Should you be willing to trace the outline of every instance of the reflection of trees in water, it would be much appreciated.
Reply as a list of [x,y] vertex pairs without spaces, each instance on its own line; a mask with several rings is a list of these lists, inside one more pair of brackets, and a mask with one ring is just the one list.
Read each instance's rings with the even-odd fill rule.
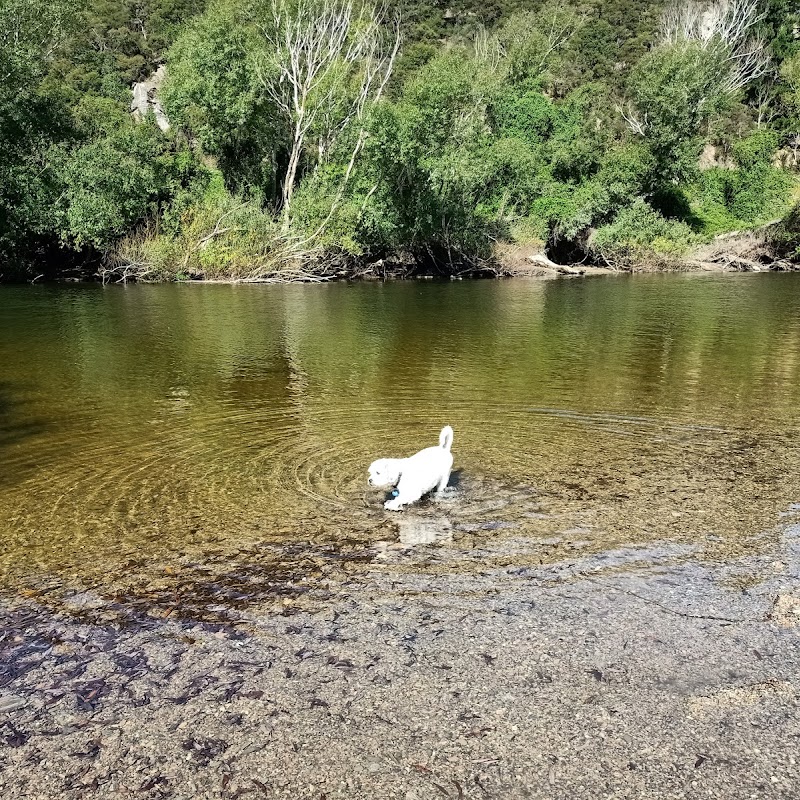
[[[577,394],[575,408],[613,410],[655,409],[660,415],[675,414],[748,426],[754,415],[781,418],[792,417],[800,397],[800,327],[795,306],[786,300],[796,288],[796,280],[783,281],[783,276],[761,275],[757,276],[659,276],[624,279],[572,282],[558,286],[548,284],[543,322],[550,348],[569,360],[568,388]],[[558,364],[551,365],[551,375],[557,374]]]
[[468,407],[544,406],[629,413],[641,409],[704,419],[726,413],[729,422],[748,424],[755,406],[772,407],[775,414],[791,413],[800,399],[800,327],[794,306],[785,299],[794,287],[793,276],[638,277],[544,282],[512,282],[312,288],[299,304],[293,298],[289,315],[294,358],[302,361],[310,403],[335,405],[359,397],[365,413],[384,425],[387,412],[399,427],[410,419],[415,427],[462,413],[466,421],[474,421]]

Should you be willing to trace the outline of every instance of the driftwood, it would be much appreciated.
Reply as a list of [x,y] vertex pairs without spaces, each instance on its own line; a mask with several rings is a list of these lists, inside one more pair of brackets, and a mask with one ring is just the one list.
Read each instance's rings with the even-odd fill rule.
[[562,275],[571,275],[575,276],[584,275],[586,271],[585,268],[578,266],[572,266],[557,264],[550,259],[543,253],[527,256],[527,261],[545,270],[550,270]]
[[694,249],[684,261],[688,266],[709,271],[732,271],[747,272],[784,271],[796,269],[796,265],[776,254],[770,233],[779,221],[771,221],[755,231],[734,231],[718,235],[710,242]]
[[747,272],[757,272],[768,271],[769,267],[766,265],[757,261],[730,253],[721,253],[713,258],[708,260],[687,260],[687,264],[709,271],[718,271],[723,270]]

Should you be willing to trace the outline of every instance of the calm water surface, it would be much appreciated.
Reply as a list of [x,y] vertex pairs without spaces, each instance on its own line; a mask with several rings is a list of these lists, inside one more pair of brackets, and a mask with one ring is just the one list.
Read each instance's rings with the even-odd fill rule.
[[[117,571],[162,568],[216,556],[219,562],[264,550],[313,550],[323,561],[346,548],[375,564],[393,554],[406,554],[406,570],[461,570],[601,558],[607,568],[684,559],[723,560],[768,547],[795,516],[800,493],[800,277],[796,275],[664,276],[543,282],[509,281],[439,284],[287,286],[0,287],[0,586],[17,588],[45,578],[98,584]],[[454,425],[455,476],[445,498],[398,515],[382,511],[383,495],[365,486],[366,466],[375,456],[404,455],[434,443],[445,423]]]

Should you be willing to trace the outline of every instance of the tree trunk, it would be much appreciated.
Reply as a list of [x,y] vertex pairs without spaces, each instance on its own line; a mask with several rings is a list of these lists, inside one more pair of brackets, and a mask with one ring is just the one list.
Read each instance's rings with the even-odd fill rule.
[[296,128],[293,143],[283,187],[282,196],[282,228],[284,232],[288,232],[290,223],[290,211],[294,185],[302,151],[303,139],[303,135],[299,122]]

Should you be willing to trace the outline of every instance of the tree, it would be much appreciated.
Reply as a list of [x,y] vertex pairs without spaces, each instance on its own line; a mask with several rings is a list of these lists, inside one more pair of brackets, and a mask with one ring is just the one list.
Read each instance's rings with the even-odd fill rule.
[[494,169],[485,147],[489,143],[484,79],[481,74],[482,66],[462,48],[454,48],[429,62],[407,85],[398,102],[382,104],[373,116],[364,171],[371,186],[370,203],[364,204],[363,225],[373,245],[412,253],[417,259],[451,265],[486,255],[488,247],[487,228],[494,214],[483,206],[489,195]]
[[560,60],[569,42],[586,22],[587,16],[580,8],[551,1],[546,3],[536,11],[516,12],[496,31],[505,59],[505,65],[512,82],[536,85],[549,80],[552,85],[554,76],[562,70]]
[[399,47],[399,19],[387,20],[385,9],[380,12],[363,0],[357,6],[350,0],[299,0],[291,4],[286,0],[272,0],[271,13],[260,29],[267,43],[267,55],[259,74],[269,94],[285,119],[290,131],[289,156],[282,189],[282,210],[284,230],[288,230],[291,217],[291,202],[303,156],[312,138],[314,146],[310,159],[320,164],[332,147],[337,136],[352,123],[361,127],[351,159],[353,163],[364,143],[363,123],[367,110],[379,100],[390,76]]
[[708,5],[692,0],[685,0],[680,4],[668,5],[662,20],[662,41],[667,44],[679,45],[689,42],[696,42],[704,50],[712,52],[712,60],[721,64],[720,88],[723,92],[731,93],[746,86],[766,73],[770,63],[770,58],[764,39],[751,33],[766,15],[759,0],[716,0]]
[[662,183],[690,179],[695,171],[705,125],[731,101],[735,93],[762,76],[768,68],[769,58],[762,40],[749,34],[761,19],[757,0],[717,0],[709,5],[701,5],[691,0],[686,0],[680,5],[670,6],[663,16],[661,43],[638,63],[632,72],[628,83],[629,107],[621,110],[630,129],[648,142],[656,159],[657,169],[654,179]]
[[702,145],[701,128],[715,112],[722,108],[725,98],[720,83],[722,60],[719,53],[707,51],[694,41],[660,46],[645,57],[632,71],[628,84],[628,91],[633,100],[633,111],[623,112],[631,129],[644,137],[654,156],[656,167],[653,177],[657,184],[686,180],[692,177]]
[[286,138],[285,126],[260,80],[254,67],[262,43],[246,6],[242,2],[215,3],[205,14],[189,24],[168,52],[168,75],[161,97],[171,122],[197,143],[202,151],[217,158],[229,188],[235,191],[253,189],[262,190],[270,201],[277,201],[278,154]]
[[36,238],[48,230],[48,212],[52,204],[53,192],[46,175],[46,154],[52,142],[61,137],[69,126],[69,118],[58,97],[52,97],[42,90],[42,83],[68,32],[71,8],[67,0],[44,3],[39,0],[0,0],[0,146],[2,153],[0,160],[0,262],[14,254],[16,260],[22,257]]
[[168,156],[168,143],[152,121],[140,125],[127,120],[119,128],[75,149],[60,148],[60,153],[52,152],[49,160],[61,189],[54,211],[62,240],[79,248],[87,246],[102,250],[153,211],[153,203],[166,194],[170,181],[171,160]]

